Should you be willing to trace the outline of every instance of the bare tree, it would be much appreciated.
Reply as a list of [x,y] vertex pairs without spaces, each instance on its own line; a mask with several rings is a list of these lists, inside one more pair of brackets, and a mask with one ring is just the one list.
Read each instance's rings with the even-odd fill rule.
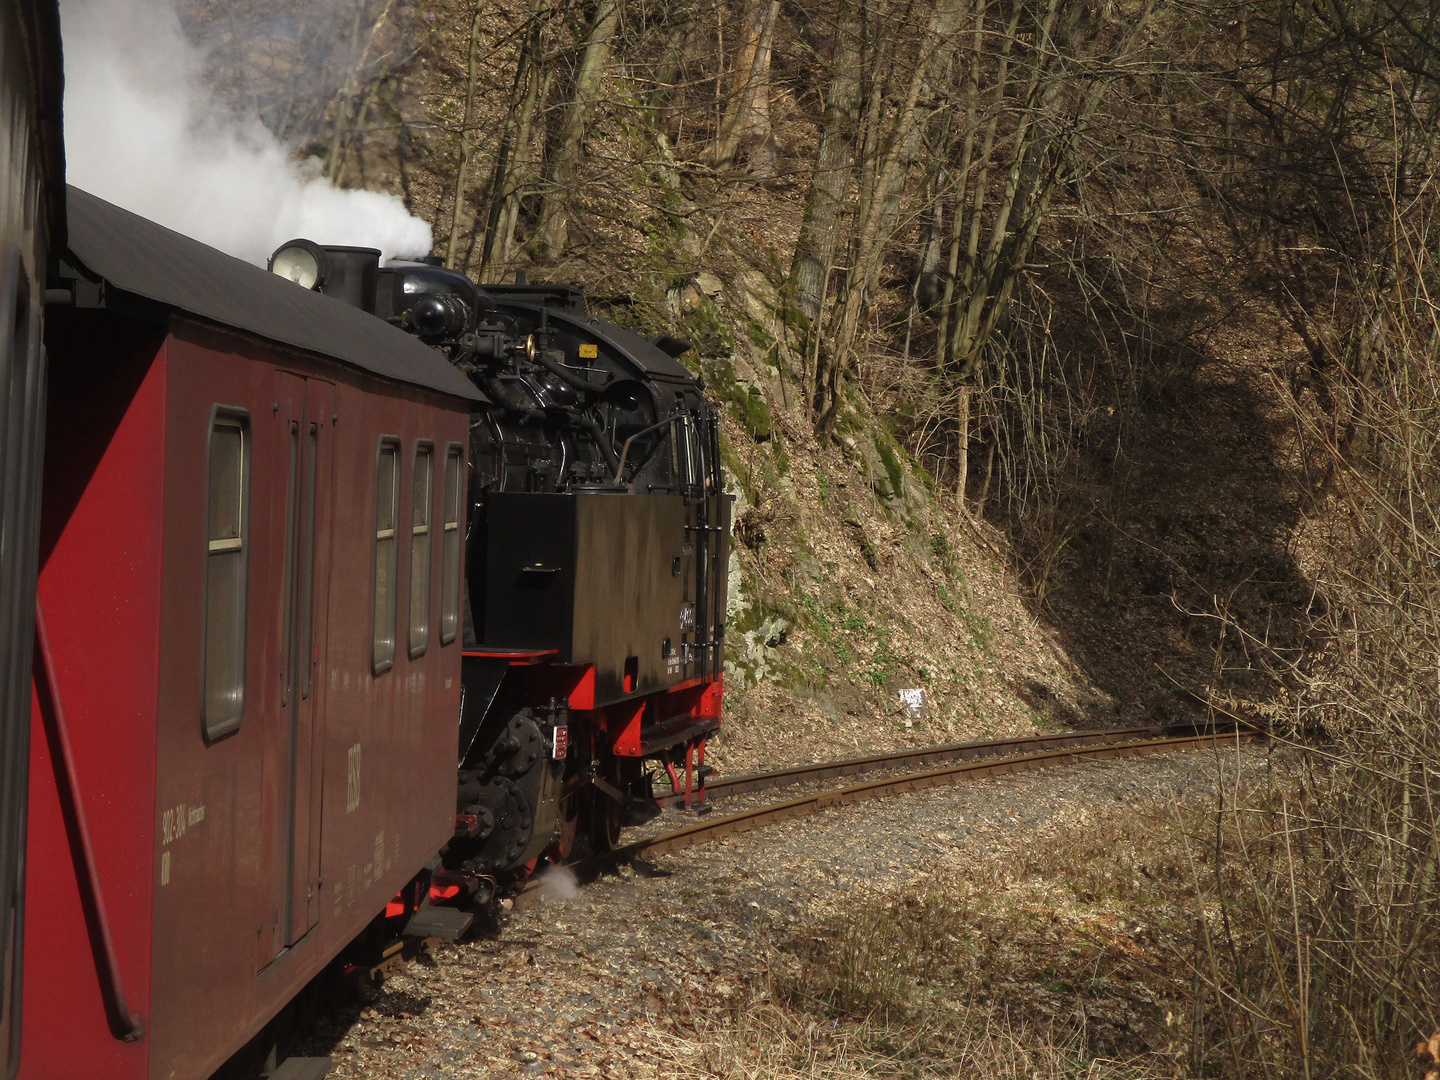
[[326,172],[332,182],[338,182],[344,170],[347,149],[346,138],[351,132],[352,113],[357,97],[361,98],[361,107],[356,116],[361,119],[374,100],[375,85],[369,86],[362,98],[360,89],[368,79],[376,79],[384,73],[389,58],[385,53],[382,34],[396,14],[400,0],[386,0],[378,16],[370,26],[363,49],[360,45],[360,34],[367,12],[368,0],[357,0],[351,28],[351,54],[357,56],[345,82],[334,103],[334,125],[329,150],[326,156]]
[[[887,209],[896,190],[907,178],[901,166],[915,132],[920,96],[932,74],[936,55],[949,47],[965,7],[965,0],[935,0],[918,40],[906,43],[897,36],[872,38],[872,47],[878,53],[882,42],[890,42],[890,56],[874,56],[866,67],[869,83],[863,129],[863,152],[856,218],[844,288],[837,301],[832,322],[832,357],[823,374],[816,372],[816,398],[823,403],[818,426],[827,432],[836,420],[841,399],[841,385],[853,360],[859,326],[875,289],[886,244]],[[903,98],[891,107],[888,82],[906,64],[909,68]]]
[[622,8],[621,0],[598,0],[590,23],[574,80],[569,103],[547,161],[547,187],[539,222],[533,240],[537,254],[554,259],[566,248],[569,232],[569,203],[579,172],[587,128],[596,109],[609,64],[614,40],[619,27]]
[[781,0],[745,0],[742,16],[743,35],[736,56],[730,99],[719,128],[714,154],[716,166],[724,169],[743,157],[749,176],[763,178],[773,175],[775,152],[770,117],[770,70],[773,38]]
[[820,141],[804,207],[802,222],[791,264],[789,284],[798,313],[805,319],[807,337],[816,334],[837,246],[845,195],[851,181],[860,90],[860,6],[863,0],[840,0],[828,83],[820,125]]
[[477,3],[473,8],[470,25],[465,102],[460,131],[460,154],[455,177],[450,232],[446,252],[446,264],[456,269],[461,224],[463,215],[475,120],[476,88],[480,70],[479,41],[484,8]]
[[[1116,82],[1139,71],[1135,57],[1144,44],[1155,5],[1149,0],[1122,20],[1113,8],[1107,18],[1095,18],[1086,6],[1069,0],[1048,0],[1043,10],[1017,0],[1011,6],[995,57],[993,87],[983,92],[980,83],[987,32],[985,12],[976,15],[971,61],[964,82],[966,130],[960,150],[945,283],[940,309],[936,364],[952,388],[957,444],[957,492],[963,496],[966,483],[973,383],[1000,322],[1005,318],[1061,180],[1095,164],[1088,159],[1107,146],[1090,139],[1090,128],[1100,105]],[[1009,159],[998,192],[990,180],[993,162]],[[975,130],[982,110],[989,112],[976,147]]]
[[518,55],[511,90],[487,188],[487,207],[484,238],[479,271],[481,277],[498,276],[511,261],[524,198],[540,188],[539,158],[535,147],[540,111],[549,95],[553,72],[546,60],[554,22],[558,16],[552,0],[534,0],[524,28],[524,43]]

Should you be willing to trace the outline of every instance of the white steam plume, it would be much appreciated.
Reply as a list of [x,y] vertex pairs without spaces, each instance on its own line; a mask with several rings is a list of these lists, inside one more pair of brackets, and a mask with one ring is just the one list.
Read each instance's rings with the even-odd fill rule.
[[385,257],[414,257],[428,253],[433,238],[428,224],[410,214],[396,195],[337,188],[321,175],[319,161],[292,162],[286,148],[257,120],[238,120],[217,101],[202,79],[203,53],[184,36],[172,0],[61,0],[66,83],[65,117],[68,181],[100,197],[245,260],[260,264],[284,241],[301,235],[320,243],[379,247]]
[[579,892],[579,883],[576,874],[570,867],[562,865],[550,865],[547,869],[543,870],[538,880],[542,898],[546,900],[572,900]]

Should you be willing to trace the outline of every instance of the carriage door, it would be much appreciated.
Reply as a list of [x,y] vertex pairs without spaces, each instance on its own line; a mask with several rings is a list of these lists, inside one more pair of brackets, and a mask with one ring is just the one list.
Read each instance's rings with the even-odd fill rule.
[[317,893],[323,727],[323,682],[318,673],[324,641],[330,543],[334,384],[279,372],[276,385],[278,433],[284,445],[279,457],[285,471],[284,500],[273,516],[281,572],[277,631],[278,653],[274,694],[276,722],[266,728],[266,815],[269,820],[271,904],[267,943],[262,948],[261,967],[294,943],[316,924],[319,906]]

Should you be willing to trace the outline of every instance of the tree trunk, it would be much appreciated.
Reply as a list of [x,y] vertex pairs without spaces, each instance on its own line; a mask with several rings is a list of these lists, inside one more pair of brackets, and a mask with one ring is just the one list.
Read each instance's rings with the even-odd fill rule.
[[[942,83],[955,58],[958,31],[970,5],[970,0],[938,0],[932,40],[922,41],[919,63],[923,73],[921,94],[911,123],[901,134],[902,142],[896,170],[903,182],[892,186],[884,208],[879,233],[886,241],[893,235],[902,215],[903,198],[905,191],[903,178],[908,177],[920,161],[935,114],[948,106]],[[938,238],[933,270],[939,268]]]
[[[1052,54],[1046,51],[1034,57],[1015,132],[1011,138],[1013,146],[1011,166],[991,229],[984,260],[978,258],[987,169],[982,167],[976,186],[963,283],[967,294],[960,302],[954,321],[948,349],[950,362],[960,365],[959,374],[962,379],[974,374],[979,352],[998,319],[1038,229],[1038,206],[1029,201],[1038,193],[1034,186],[1020,186],[1028,158],[1037,151],[1031,139],[1040,92]],[[1009,234],[1010,222],[1019,204],[1022,231],[1016,238],[1029,241],[1010,245],[1009,268],[997,285],[996,277]],[[1047,43],[1057,15],[1059,0],[1050,0],[1036,44]],[[1050,194],[1048,186],[1043,193],[1046,205]],[[1013,40],[1014,19],[1008,39]]]
[[360,28],[367,0],[357,0],[351,26],[350,41],[350,54],[356,62],[349,72],[336,101],[335,119],[330,146],[326,156],[326,177],[334,184],[338,173],[340,149],[349,121],[349,111],[359,74],[360,59],[358,55]]
[[654,86],[648,97],[649,119],[657,146],[662,156],[669,162],[673,157],[672,148],[678,139],[683,123],[683,109],[686,102],[685,87],[681,85],[685,68],[685,59],[693,50],[693,39],[695,35],[695,21],[692,13],[687,10],[680,12],[677,21],[670,26],[660,62],[656,69]]
[[790,282],[796,306],[808,323],[807,332],[817,333],[828,275],[833,263],[845,194],[851,179],[856,112],[859,99],[859,0],[841,0],[830,80],[821,121],[821,137],[790,272]]
[[474,123],[475,97],[479,68],[479,37],[483,8],[477,3],[473,11],[469,40],[466,98],[460,134],[460,158],[455,179],[451,228],[446,253],[446,265],[453,269],[460,269],[456,261],[461,223],[464,211],[466,183],[471,149],[471,134]]
[[343,185],[352,149],[360,163],[360,171],[359,186],[365,187],[363,147],[364,131],[370,113],[377,99],[384,80],[384,76],[371,83],[362,100],[360,107],[356,114],[351,134],[355,136],[341,144],[339,162],[334,181],[337,186]]
[[[932,310],[938,301],[942,259],[945,253],[944,236],[945,217],[943,200],[941,196],[946,180],[946,173],[942,170],[931,176],[925,187],[925,218],[919,254],[916,265],[912,291],[911,318],[916,309]],[[909,334],[907,329],[906,358],[909,356]]]
[[716,168],[725,168],[743,157],[750,166],[751,175],[766,175],[773,171],[774,153],[765,149],[773,140],[770,118],[770,72],[773,36],[781,0],[746,0],[743,18],[744,32],[737,56],[731,87],[731,97],[720,126],[714,153]]
[[965,499],[968,480],[969,452],[969,436],[972,387],[967,383],[959,387],[957,407],[957,470],[956,495],[962,512],[966,508]]
[[[977,161],[971,162],[971,135],[967,132],[964,172],[958,188],[952,233],[949,271],[938,345],[940,369],[945,370],[954,358],[951,327],[960,317],[959,305],[972,294],[976,261],[989,176],[989,165],[993,152],[998,123],[1005,99],[1009,73],[1009,60],[1022,10],[1021,0],[1014,0],[1011,17],[1002,41],[990,117],[986,125]],[[977,12],[969,85],[973,93],[967,111],[973,129],[975,117],[974,103],[979,93],[977,79],[984,48],[984,7]],[[972,166],[979,170],[973,181],[973,194],[967,199],[971,181],[968,174]],[[961,237],[966,235],[968,229],[961,265]]]
[[836,307],[836,332],[832,341],[833,355],[825,391],[828,403],[818,425],[822,431],[829,432],[838,413],[841,385],[850,365],[862,315],[878,278],[884,247],[881,228],[905,143],[930,66],[930,56],[941,40],[937,32],[961,0],[937,0],[926,29],[920,38],[922,52],[913,69],[904,102],[895,113],[885,138],[874,138],[875,148],[883,150],[857,211],[860,221],[852,248],[852,259],[843,297]]
[[537,254],[554,260],[562,253],[568,241],[569,212],[568,199],[577,181],[587,125],[594,110],[608,68],[615,35],[619,25],[621,10],[620,0],[598,0],[576,75],[571,102],[565,113],[549,163],[546,195],[534,242]]
[[481,279],[498,278],[510,261],[523,196],[539,181],[535,175],[533,147],[535,118],[540,104],[548,94],[548,75],[544,62],[550,0],[534,0],[526,44],[517,63],[511,98],[489,183],[487,223],[479,270]]
[[329,150],[326,158],[328,179],[333,183],[338,182],[344,163],[343,145],[351,124],[351,108],[366,71],[374,59],[374,52],[381,31],[390,19],[398,4],[398,0],[387,0],[368,33],[364,49],[359,48],[360,30],[369,0],[358,0],[351,28],[351,55],[356,59],[336,100],[335,125]]
[[984,511],[987,501],[994,469],[994,461],[996,449],[996,441],[993,437],[987,445],[984,477],[981,489],[975,503],[974,513],[978,517],[983,517]]
[[[973,51],[967,62],[963,95],[965,102],[965,129],[956,184],[957,196],[952,221],[947,264],[940,301],[940,316],[937,337],[937,369],[943,372],[945,368],[949,334],[949,326],[956,288],[965,218],[964,197],[970,183],[978,113],[979,77],[984,41],[985,4],[981,3],[976,8]],[[1007,49],[1001,56],[998,81],[1003,87]],[[990,129],[993,142],[993,122]]]
[[[1044,44],[1033,59],[1027,87],[1018,102],[1019,120],[1012,138],[1011,164],[983,256],[979,255],[979,216],[972,218],[966,283],[968,296],[959,303],[949,345],[950,357],[961,379],[972,377],[980,364],[982,349],[1003,315],[1045,218],[1062,168],[1073,167],[1087,119],[1110,84],[1125,69],[1122,63],[1112,63],[1107,74],[1087,77],[1088,89],[1078,94],[1071,116],[1061,116],[1060,101],[1073,84],[1051,70],[1063,55],[1077,51],[1068,40],[1084,14],[1080,4],[1067,1],[1057,35],[1064,40],[1058,48],[1052,41],[1061,11],[1060,0],[1050,0],[1037,42]],[[1155,4],[1147,3],[1131,24],[1122,51],[1143,40]]]

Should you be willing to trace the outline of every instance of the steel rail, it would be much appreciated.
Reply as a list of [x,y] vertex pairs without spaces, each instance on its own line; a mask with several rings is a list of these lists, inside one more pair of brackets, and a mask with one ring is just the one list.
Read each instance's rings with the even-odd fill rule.
[[666,834],[625,845],[611,852],[577,862],[571,867],[581,878],[643,855],[654,855],[680,850],[692,845],[807,816],[829,808],[976,779],[1061,766],[1089,760],[1100,760],[1247,743],[1265,739],[1264,732],[1236,730],[1228,733],[1210,732],[1158,739],[1119,741],[1106,745],[1074,746],[958,764],[938,769],[872,781],[803,796],[780,803],[704,821]]
[[[1141,740],[1143,736],[1168,737],[1200,733],[1198,725],[1187,723],[1089,731],[1074,731],[982,741],[961,742],[906,749],[854,758],[832,760],[719,778],[709,781],[704,789],[707,800],[789,786],[803,782],[932,764],[952,760],[974,760],[1011,754],[1022,749],[1052,750],[1081,745],[1100,745]],[[684,803],[684,793],[668,793],[657,797],[661,806],[678,806]]]

